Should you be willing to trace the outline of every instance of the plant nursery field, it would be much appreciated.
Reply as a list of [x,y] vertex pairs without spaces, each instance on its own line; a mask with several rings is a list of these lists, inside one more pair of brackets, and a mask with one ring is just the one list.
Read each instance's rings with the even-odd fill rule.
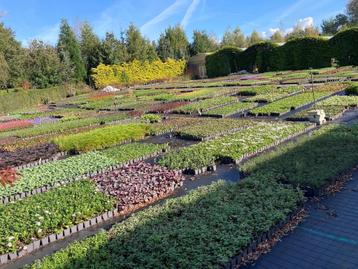
[[[310,71],[306,70],[230,76],[212,79],[164,82],[130,87],[111,93],[87,90],[69,98],[58,94],[48,105],[27,104],[25,109],[19,110],[19,106],[0,106],[0,231],[0,268],[125,268],[238,268],[258,244],[268,242],[276,232],[291,220],[309,198],[320,194],[340,176],[358,165],[358,109],[357,85],[350,81],[358,72],[355,67],[315,70],[315,80],[308,83]],[[314,109],[324,110],[328,122],[319,126],[309,120],[309,112]],[[240,175],[234,178],[216,173],[229,168],[237,170]],[[342,115],[347,111],[355,115],[347,123]],[[16,91],[1,94],[7,98],[16,98]]]

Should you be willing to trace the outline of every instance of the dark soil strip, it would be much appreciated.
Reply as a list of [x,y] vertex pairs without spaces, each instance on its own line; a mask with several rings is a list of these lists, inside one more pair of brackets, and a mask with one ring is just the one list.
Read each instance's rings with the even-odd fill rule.
[[19,149],[13,152],[4,151],[0,151],[0,169],[2,169],[10,166],[15,167],[30,163],[35,162],[41,159],[48,159],[54,156],[56,154],[61,152],[56,145],[52,144],[40,144],[42,145],[37,145],[29,148]]

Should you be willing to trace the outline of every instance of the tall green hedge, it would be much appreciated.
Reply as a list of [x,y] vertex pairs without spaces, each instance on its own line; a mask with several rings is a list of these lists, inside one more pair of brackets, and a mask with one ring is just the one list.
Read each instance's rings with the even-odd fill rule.
[[239,71],[239,69],[238,58],[241,52],[241,50],[237,48],[233,47],[226,47],[224,48],[219,50],[213,54],[207,56],[206,59],[206,65],[207,73],[208,77],[214,77],[225,76],[235,72]]
[[339,65],[343,66],[348,65],[358,65],[358,28],[352,28],[347,30],[340,32],[333,37],[329,42],[330,47],[331,51],[331,55],[338,60]]
[[299,38],[291,40],[286,43],[282,46],[274,48],[268,57],[270,58],[270,64],[271,70],[296,70],[312,68],[318,68],[327,67],[331,65],[331,57],[328,42],[327,40],[321,38],[309,37]]
[[252,72],[257,68],[259,72],[265,72],[270,71],[270,56],[275,48],[279,45],[269,42],[261,42],[250,47],[244,51],[239,55],[239,70],[246,70]]
[[239,49],[231,47],[219,50],[206,58],[207,77],[216,77],[225,75],[242,70],[253,71],[257,68],[259,72],[286,70],[296,70],[312,68],[321,68],[331,66],[331,59],[336,58],[340,66],[349,65],[358,65],[358,28],[353,28],[340,32],[331,39],[327,40],[319,37],[312,37],[298,38],[288,41],[282,47],[270,42],[263,42],[252,46],[241,52]]

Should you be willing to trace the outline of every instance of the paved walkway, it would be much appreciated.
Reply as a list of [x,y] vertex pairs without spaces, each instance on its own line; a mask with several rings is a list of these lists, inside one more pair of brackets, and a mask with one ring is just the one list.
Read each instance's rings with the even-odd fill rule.
[[358,268],[358,172],[353,174],[353,179],[346,184],[343,191],[318,202],[313,203],[309,205],[309,215],[304,222],[299,225],[293,232],[286,237],[273,248],[270,253],[262,256],[254,265],[245,267],[245,269],[309,269],[354,269]]

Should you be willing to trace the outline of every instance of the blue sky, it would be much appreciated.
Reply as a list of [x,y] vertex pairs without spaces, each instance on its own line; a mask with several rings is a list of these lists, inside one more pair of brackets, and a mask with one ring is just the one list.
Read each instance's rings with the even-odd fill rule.
[[17,39],[25,43],[34,38],[38,38],[54,44],[57,39],[59,24],[62,17],[68,19],[72,25],[79,25],[84,21],[90,22],[98,34],[103,37],[106,31],[111,31],[118,34],[132,22],[140,28],[145,36],[151,39],[157,39],[167,26],[181,24],[190,38],[194,29],[202,29],[221,38],[226,29],[240,26],[244,33],[248,34],[254,29],[264,34],[268,35],[278,28],[288,30],[298,23],[303,27],[312,23],[318,27],[323,19],[344,11],[347,0],[211,0],[85,0],[0,0],[0,8],[1,20],[15,31]]

